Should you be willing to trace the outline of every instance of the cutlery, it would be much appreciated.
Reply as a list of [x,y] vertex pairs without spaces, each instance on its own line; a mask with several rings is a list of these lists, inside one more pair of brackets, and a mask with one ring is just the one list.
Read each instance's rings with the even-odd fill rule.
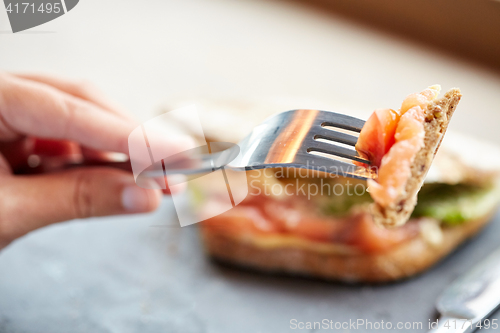
[[500,304],[500,248],[493,253],[465,274],[452,283],[442,294],[437,301],[437,308],[441,315],[437,327],[428,332],[431,333],[457,333],[472,332],[479,328],[478,322],[481,322],[481,326],[490,328],[492,332],[496,331],[500,331],[500,323],[486,319]]

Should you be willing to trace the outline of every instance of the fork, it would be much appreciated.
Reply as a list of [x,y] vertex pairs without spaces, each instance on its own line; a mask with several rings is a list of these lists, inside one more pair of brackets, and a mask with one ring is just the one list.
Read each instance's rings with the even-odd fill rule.
[[[141,176],[148,178],[161,178],[168,175],[177,174],[195,174],[204,173],[227,167],[236,170],[246,170],[283,167],[302,168],[361,179],[376,178],[376,173],[369,166],[370,162],[359,155],[354,148],[361,130],[365,122],[357,118],[333,112],[310,109],[300,109],[283,112],[272,116],[256,127],[241,141],[237,144],[224,142],[210,142],[206,145],[189,150],[164,159],[160,163],[156,163],[144,171]],[[69,168],[84,166],[111,166],[131,171],[130,161],[120,162],[96,161],[69,162],[62,167]],[[23,166],[14,173],[38,173],[44,170]],[[358,166],[352,162],[362,162],[367,166]]]
[[354,117],[333,112],[309,109],[300,109],[280,113],[269,118],[255,128],[241,141],[237,144],[211,142],[206,146],[196,148],[190,151],[181,153],[164,160],[164,170],[150,170],[145,172],[144,177],[157,177],[170,174],[189,174],[207,172],[226,167],[237,170],[247,170],[268,168],[285,167],[302,168],[361,179],[375,178],[377,174],[368,167],[355,165],[353,161],[361,162],[369,166],[370,162],[358,154],[354,147],[365,121]]

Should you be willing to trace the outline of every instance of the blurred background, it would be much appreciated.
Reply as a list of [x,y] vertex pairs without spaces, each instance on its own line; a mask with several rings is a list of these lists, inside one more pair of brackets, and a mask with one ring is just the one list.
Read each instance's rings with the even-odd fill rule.
[[42,71],[93,81],[118,102],[142,119],[149,119],[163,103],[180,98],[208,98],[246,100],[289,99],[303,100],[303,105],[320,104],[332,110],[344,107],[368,112],[376,108],[400,105],[401,96],[438,82],[445,89],[456,86],[462,89],[464,96],[460,111],[454,118],[453,128],[493,139],[500,115],[493,111],[500,103],[498,72],[500,68],[500,2],[459,0],[386,2],[325,0],[301,1],[256,1],[192,0],[183,2],[154,0],[139,5],[134,1],[100,1],[86,0],[80,2],[77,10],[44,25],[16,34],[10,34],[5,11],[0,11],[2,25],[0,62],[3,69],[18,71]]
[[[491,0],[407,0],[403,1],[335,0],[289,1],[240,0],[153,0],[147,1],[83,0],[69,13],[53,21],[23,32],[12,34],[4,7],[0,8],[0,69],[21,72],[42,72],[91,81],[142,121],[152,118],[165,108],[190,101],[208,105],[225,104],[227,109],[242,113],[257,106],[269,113],[295,108],[318,108],[367,116],[373,109],[385,107],[397,108],[404,96],[438,82],[445,89],[460,87],[464,96],[451,124],[453,130],[498,142],[500,117],[500,2]],[[77,332],[287,332],[290,318],[304,316],[308,320],[326,317],[424,321],[433,318],[435,296],[453,279],[496,246],[495,231],[500,230],[497,221],[480,239],[484,246],[464,249],[428,274],[398,285],[373,288],[326,284],[318,282],[273,278],[213,267],[204,257],[198,242],[195,228],[176,228],[170,204],[166,199],[160,211],[146,216],[95,219],[98,223],[76,221],[39,230],[18,241],[0,253],[0,332],[68,331]],[[402,293],[413,308],[402,308],[397,301]]]

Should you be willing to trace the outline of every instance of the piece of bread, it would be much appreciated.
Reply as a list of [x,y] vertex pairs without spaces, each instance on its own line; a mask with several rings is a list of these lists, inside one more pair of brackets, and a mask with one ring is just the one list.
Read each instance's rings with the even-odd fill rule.
[[462,96],[459,89],[455,88],[448,91],[443,97],[430,102],[425,111],[425,119],[424,126],[425,132],[424,145],[417,154],[411,166],[411,175],[406,185],[404,190],[398,197],[393,204],[384,207],[377,203],[372,204],[371,210],[375,223],[386,226],[392,227],[404,224],[409,218],[417,203],[417,194],[424,182],[424,180],[430,168],[435,155],[440,145],[454,111]]
[[424,271],[432,266],[454,250],[460,244],[477,233],[489,220],[494,211],[476,220],[467,222],[459,226],[441,227],[442,233],[442,239],[437,243],[431,241],[422,233],[415,238],[384,253],[372,254],[345,251],[339,252],[328,252],[291,246],[268,248],[259,246],[249,240],[232,238],[211,228],[205,228],[201,224],[201,233],[207,253],[212,257],[223,262],[257,270],[275,273],[281,273],[354,283],[383,283],[408,278]]

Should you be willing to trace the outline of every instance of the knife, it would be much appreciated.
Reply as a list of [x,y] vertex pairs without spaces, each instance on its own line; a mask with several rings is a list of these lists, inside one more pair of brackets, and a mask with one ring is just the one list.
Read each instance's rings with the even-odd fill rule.
[[[436,306],[441,316],[438,321],[438,324],[428,333],[457,333],[472,332],[479,328],[479,322],[491,315],[500,303],[500,248],[494,252],[464,275],[453,282],[442,294],[439,298]],[[500,323],[495,320],[488,323],[493,332],[500,330]]]

